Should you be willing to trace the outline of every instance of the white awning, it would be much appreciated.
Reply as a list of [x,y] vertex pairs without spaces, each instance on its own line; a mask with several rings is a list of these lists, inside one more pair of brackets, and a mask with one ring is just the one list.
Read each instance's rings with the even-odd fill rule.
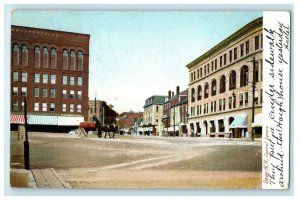
[[58,116],[53,116],[37,115],[30,115],[28,122],[29,121],[28,123],[34,125],[57,125],[58,121]]
[[79,126],[80,122],[84,122],[84,117],[80,116],[58,116],[58,124],[56,125],[63,126]]
[[252,127],[262,127],[263,123],[263,113],[259,113],[255,115],[254,119],[254,123],[252,123]]
[[[170,132],[174,131],[174,126],[172,126],[168,128],[168,132]],[[178,131],[179,130],[177,125],[176,127],[175,125],[175,131]]]
[[247,122],[247,113],[245,113],[235,116],[234,117],[234,121],[231,123],[230,128],[247,128],[248,123]]

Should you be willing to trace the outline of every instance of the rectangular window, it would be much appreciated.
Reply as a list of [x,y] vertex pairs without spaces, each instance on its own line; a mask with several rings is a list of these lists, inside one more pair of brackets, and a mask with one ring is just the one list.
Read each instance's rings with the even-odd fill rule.
[[206,74],[206,70],[207,66],[205,64],[204,69],[204,77]]
[[215,71],[217,68],[217,59],[215,59]]
[[222,99],[220,99],[219,102],[219,111],[222,111]]
[[237,58],[237,48],[234,48],[234,60],[238,59]]
[[50,103],[50,111],[53,111],[51,112],[55,111],[55,103]]
[[219,60],[220,67],[222,67],[222,55],[221,57],[220,55]]
[[200,104],[199,109],[199,115],[201,115],[202,109],[201,111],[202,107]]
[[226,58],[227,54],[224,54],[223,56],[224,62],[224,67],[226,64],[227,59],[226,61],[227,57]]
[[255,50],[258,50],[259,48],[259,36],[256,36],[255,39]]
[[256,89],[254,99],[255,106],[256,105],[258,104],[258,91]]
[[200,73],[198,68],[197,70],[197,77],[199,80],[200,77]]
[[230,50],[229,53],[229,61],[231,64],[232,60],[232,50]]
[[66,104],[62,104],[62,112],[66,112]]
[[77,106],[77,112],[81,113],[81,105],[79,103]]
[[51,84],[56,84],[56,75],[51,75]]
[[34,97],[39,97],[39,88],[34,88]]
[[261,33],[261,48],[263,48],[263,35]]
[[248,104],[248,92],[246,92],[245,95],[245,106],[249,105]]
[[48,74],[43,74],[42,78],[43,76],[43,83],[47,84],[48,82]]
[[47,111],[47,103],[42,103],[42,111]]
[[13,87],[12,94],[13,96],[17,96],[18,94],[18,87]]
[[27,96],[27,87],[22,87],[21,90],[21,95],[23,96]]
[[18,72],[13,72],[13,81],[18,81]]
[[70,112],[74,112],[74,104],[70,104]]
[[156,107],[156,112],[160,111],[159,110],[159,107],[157,105]]
[[255,64],[255,82],[258,82],[259,76],[259,68],[258,61],[256,61]]
[[193,75],[193,80],[196,80],[196,72],[194,70]]
[[249,41],[246,41],[246,54],[249,54]]
[[191,75],[191,82],[193,82],[193,73],[189,74]]
[[211,70],[213,73],[214,69],[214,61],[212,61],[211,64]]
[[47,97],[47,90],[48,89],[44,88],[42,90],[42,97]]
[[243,94],[240,94],[240,107],[244,106],[243,105]]
[[67,76],[64,76],[62,77],[63,79],[63,85],[67,85],[68,84],[67,81],[68,83]]
[[210,68],[209,64],[207,64],[207,74],[209,74],[209,68]]
[[202,68],[200,68],[200,76],[202,79]]
[[227,99],[223,98],[223,111],[227,110],[226,109],[226,100]]
[[263,91],[264,90],[260,89],[260,101],[261,105],[263,101]]
[[67,91],[66,90],[62,90],[62,98],[65,99],[66,99],[67,95]]
[[70,99],[74,99],[75,97],[75,95],[74,90],[70,90]]
[[39,111],[39,102],[35,102],[34,105],[34,111]]
[[50,94],[51,98],[55,98],[56,96],[56,89],[52,89],[54,88],[50,89]]
[[206,114],[206,104],[204,104],[204,108],[203,113]]
[[12,110],[17,111],[18,109],[18,101],[14,100],[13,102],[12,100]]
[[73,76],[71,76],[70,79],[70,85],[74,85],[75,84],[75,80]]
[[211,114],[213,111],[213,102],[211,102]]
[[27,72],[22,72],[22,82],[27,82]]
[[34,81],[35,83],[39,83],[40,81],[40,74],[34,74]]
[[214,112],[216,112],[216,101],[214,101]]
[[229,109],[232,109],[232,97],[229,97]]
[[240,57],[243,57],[244,55],[244,44],[241,44],[240,47]]

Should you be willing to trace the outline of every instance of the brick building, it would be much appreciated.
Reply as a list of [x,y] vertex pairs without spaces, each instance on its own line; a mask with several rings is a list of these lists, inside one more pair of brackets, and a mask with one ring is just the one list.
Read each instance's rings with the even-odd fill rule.
[[28,120],[30,124],[45,125],[71,125],[88,119],[88,101],[89,45],[90,35],[68,32],[27,27],[17,26],[11,26],[11,123],[22,123],[22,117],[24,106],[24,97],[27,101]]
[[[189,99],[188,103],[189,109],[189,116],[188,120],[189,126],[189,134],[192,136],[202,135],[200,136],[221,137],[227,136],[242,137],[251,137],[253,124],[252,123],[252,103],[254,98],[255,121],[257,122],[254,129],[256,135],[261,137],[261,122],[258,122],[262,111],[262,97],[263,93],[262,86],[263,62],[262,45],[263,19],[259,18],[252,21],[237,31],[196,59],[187,65],[189,72]],[[255,93],[251,88],[255,82]]]
[[141,119],[143,116],[143,112],[124,112],[119,115],[119,126],[121,129],[125,129],[128,130],[135,125],[135,123],[137,119]]
[[178,85],[176,88],[176,92],[174,95],[174,92],[168,91],[168,98],[163,107],[163,114],[162,118],[163,128],[163,134],[167,136],[182,136],[187,134],[187,126],[188,98],[188,91],[187,89],[183,91],[180,92],[180,89]]

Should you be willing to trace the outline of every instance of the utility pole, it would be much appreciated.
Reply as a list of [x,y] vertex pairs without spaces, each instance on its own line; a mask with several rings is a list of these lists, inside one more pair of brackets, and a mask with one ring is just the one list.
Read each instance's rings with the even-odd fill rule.
[[[256,86],[255,75],[256,61],[254,56],[252,60],[253,68],[253,74],[252,89],[252,124],[254,123],[255,109],[255,88]],[[252,126],[252,130],[251,137],[252,141],[254,141],[254,129]]]
[[30,169],[30,165],[29,160],[30,162],[29,155],[29,149],[28,132],[27,115],[27,105],[26,98],[24,98],[24,112],[25,128],[25,133],[24,150],[24,168],[28,170]]

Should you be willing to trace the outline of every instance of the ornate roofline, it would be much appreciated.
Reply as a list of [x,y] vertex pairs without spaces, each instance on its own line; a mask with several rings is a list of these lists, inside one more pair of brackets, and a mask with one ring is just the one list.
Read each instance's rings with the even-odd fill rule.
[[203,60],[207,58],[222,48],[230,43],[243,35],[248,32],[260,26],[262,26],[263,22],[263,17],[260,17],[250,22],[241,28],[219,43],[203,54],[199,57],[194,60],[185,66],[189,69],[199,63]]

